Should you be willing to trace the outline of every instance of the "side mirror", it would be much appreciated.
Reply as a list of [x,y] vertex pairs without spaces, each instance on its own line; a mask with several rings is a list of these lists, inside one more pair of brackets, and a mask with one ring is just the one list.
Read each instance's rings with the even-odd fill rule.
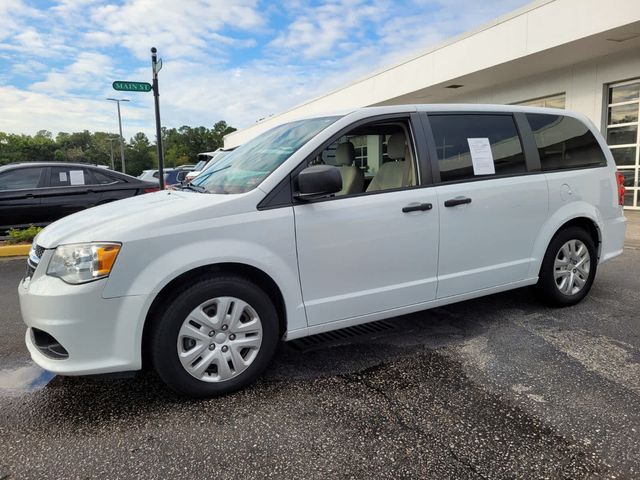
[[295,196],[298,200],[311,200],[323,198],[338,192],[342,189],[342,177],[339,170],[335,166],[327,165],[315,165],[306,168],[300,172],[297,178],[298,182],[298,191]]

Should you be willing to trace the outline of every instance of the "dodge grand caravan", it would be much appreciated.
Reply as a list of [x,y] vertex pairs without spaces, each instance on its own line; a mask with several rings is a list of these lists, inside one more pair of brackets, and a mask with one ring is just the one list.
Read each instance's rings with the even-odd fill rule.
[[165,191],[124,200],[78,213],[50,225],[35,239],[19,289],[22,315],[27,326],[26,343],[34,361],[45,369],[67,376],[140,370],[148,360],[166,384],[182,394],[201,397],[225,393],[249,384],[266,368],[279,342],[535,284],[544,300],[562,307],[581,301],[592,286],[598,265],[622,253],[626,223],[621,207],[624,189],[606,144],[594,126],[583,116],[564,111],[518,107],[467,105],[420,105],[364,108],[345,115],[310,118],[278,126],[238,148],[184,191]]

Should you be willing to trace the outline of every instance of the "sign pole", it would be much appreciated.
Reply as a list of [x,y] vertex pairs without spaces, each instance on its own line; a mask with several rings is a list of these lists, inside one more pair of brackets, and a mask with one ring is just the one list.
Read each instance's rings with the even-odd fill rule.
[[[161,131],[161,127],[159,103],[158,70],[157,49],[154,47],[151,48],[151,54],[153,77],[152,87],[153,91],[155,108],[156,134],[156,140],[158,160],[159,180],[160,189],[163,190],[165,186],[164,181],[164,164]],[[160,69],[162,64],[160,60]]]

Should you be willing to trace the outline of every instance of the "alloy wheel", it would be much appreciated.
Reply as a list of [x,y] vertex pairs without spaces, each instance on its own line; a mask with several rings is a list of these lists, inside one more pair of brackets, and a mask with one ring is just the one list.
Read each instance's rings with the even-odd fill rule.
[[560,292],[567,296],[574,295],[581,291],[587,282],[590,272],[590,255],[587,247],[582,241],[575,239],[565,242],[556,255],[554,263],[554,277],[556,285]]

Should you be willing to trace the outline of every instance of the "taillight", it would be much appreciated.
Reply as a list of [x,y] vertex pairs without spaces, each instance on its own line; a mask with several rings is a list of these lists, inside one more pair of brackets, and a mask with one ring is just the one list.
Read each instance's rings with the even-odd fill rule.
[[159,187],[148,187],[143,189],[143,193],[150,193],[155,192],[160,190]]
[[618,204],[621,206],[625,205],[624,204],[624,198],[626,190],[625,186],[624,185],[624,175],[620,172],[616,172],[616,176],[618,191]]

